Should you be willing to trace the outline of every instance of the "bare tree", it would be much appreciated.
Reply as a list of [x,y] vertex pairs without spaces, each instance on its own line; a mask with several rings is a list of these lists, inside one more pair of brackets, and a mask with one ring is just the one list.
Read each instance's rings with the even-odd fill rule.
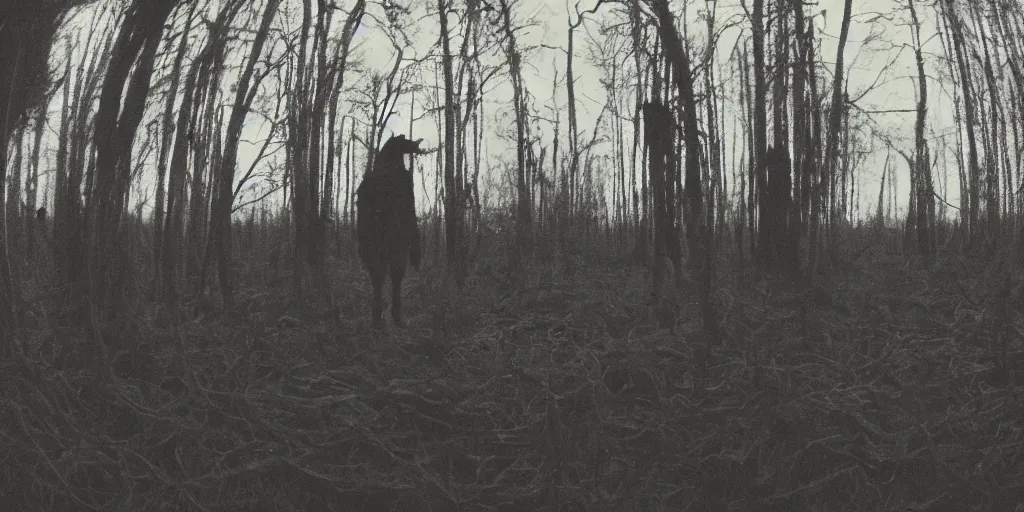
[[949,39],[956,59],[963,99],[965,117],[965,128],[968,144],[967,178],[966,182],[968,202],[967,222],[969,239],[967,245],[968,249],[973,248],[982,242],[983,232],[979,225],[980,199],[980,170],[976,137],[974,126],[976,117],[974,96],[972,84],[973,80],[965,54],[965,37],[960,17],[956,12],[956,8],[953,0],[944,0],[938,4],[951,33]]
[[234,185],[238,148],[244,121],[250,109],[261,82],[271,71],[271,67],[267,65],[261,73],[256,73],[256,66],[268,36],[270,26],[277,12],[280,0],[267,0],[259,27],[255,34],[248,59],[235,87],[236,93],[224,140],[224,151],[219,160],[218,187],[214,202],[210,234],[216,253],[221,293],[228,307],[233,307],[233,290],[230,274],[231,242],[231,219],[232,207],[235,195]]
[[521,264],[524,252],[528,254],[531,250],[529,243],[532,237],[531,201],[527,181],[527,153],[528,107],[526,103],[526,93],[522,70],[523,55],[518,45],[512,23],[511,7],[507,0],[500,0],[501,24],[504,35],[506,61],[508,65],[513,91],[513,108],[516,130],[516,217],[517,241],[513,260]]
[[[157,180],[154,212],[153,216],[154,224],[154,257],[153,261],[154,283],[159,295],[162,285],[161,271],[162,255],[163,232],[165,216],[167,168],[175,133],[175,106],[181,83],[181,78],[184,61],[190,47],[190,37],[193,25],[196,4],[192,4],[187,15],[185,26],[178,41],[178,48],[168,78],[170,87],[166,93],[166,101],[160,127],[161,135],[157,164]],[[169,48],[174,38],[167,38],[167,48]]]
[[[852,7],[852,0],[845,0],[843,16],[837,49],[831,96],[824,161],[824,179],[828,185],[834,182],[835,174],[838,167],[839,149],[843,116],[846,106],[843,93],[845,65],[844,60],[844,54],[849,31]],[[826,218],[830,232],[835,220],[835,213],[830,211]],[[827,187],[828,200],[823,203],[831,204],[832,197],[831,187]],[[812,261],[812,270],[815,264],[817,263]]]
[[756,183],[757,219],[757,260],[761,266],[768,262],[769,252],[769,230],[766,225],[769,220],[767,170],[765,159],[767,151],[767,89],[765,79],[765,22],[764,8],[765,0],[754,0],[750,17],[752,27],[753,89],[752,103],[753,107],[752,133],[753,141],[751,164],[755,179],[751,183],[752,188]]
[[[9,224],[6,186],[8,181],[8,143],[15,130],[26,122],[28,114],[44,102],[50,80],[48,60],[56,33],[69,10],[86,1],[46,0],[29,6],[7,3],[0,7],[0,94],[0,339],[13,340],[13,334],[17,327],[17,305],[21,300],[19,286],[12,269],[12,258],[10,252]],[[0,346],[0,357],[5,359],[13,356],[12,345],[3,342]]]
[[126,288],[121,280],[126,262],[124,250],[121,246],[121,224],[126,190],[130,183],[130,162],[132,143],[144,112],[155,58],[166,19],[177,4],[177,0],[136,0],[129,8],[112,51],[111,64],[105,75],[95,122],[96,154],[96,175],[87,208],[88,267],[90,271],[88,295],[83,297],[82,307],[90,313],[94,329],[99,333],[103,323],[116,317],[117,312],[127,306]]
[[689,55],[675,27],[674,17],[668,7],[667,0],[649,0],[658,22],[658,31],[668,59],[672,66],[672,74],[682,107],[682,120],[683,142],[687,148],[685,160],[685,194],[684,205],[687,241],[691,266],[700,283],[699,294],[702,312],[702,325],[710,333],[717,329],[713,304],[711,300],[713,271],[706,219],[700,168],[700,130],[697,117],[698,107],[694,91]]
[[466,262],[464,195],[464,184],[456,177],[456,117],[454,69],[454,58],[451,47],[451,32],[448,16],[452,7],[448,0],[438,0],[437,8],[440,25],[440,35],[442,55],[443,90],[443,152],[441,157],[444,176],[445,244],[448,268],[453,273],[457,283],[461,283],[467,271]]
[[914,52],[918,75],[918,100],[915,127],[915,143],[914,176],[916,180],[916,210],[912,214],[916,216],[916,232],[919,252],[924,258],[926,265],[930,265],[934,257],[930,217],[929,213],[934,211],[933,187],[931,169],[925,137],[925,121],[927,113],[928,94],[923,55],[920,24],[913,0],[906,0],[911,15]]
[[[162,231],[160,262],[162,281],[161,291],[173,318],[177,321],[178,292],[182,278],[189,273],[187,269],[196,269],[195,249],[201,228],[205,223],[198,217],[204,206],[197,200],[202,186],[203,167],[206,155],[201,122],[197,119],[202,108],[204,96],[210,89],[210,83],[216,75],[214,70],[225,47],[228,27],[240,9],[241,2],[234,0],[223,4],[213,22],[208,24],[207,40],[189,70],[182,91],[182,99],[178,109],[168,171],[164,225]],[[192,200],[187,203],[186,176],[190,148],[195,156],[192,175]],[[201,276],[194,281],[197,286],[201,286],[205,278]],[[186,204],[189,212],[186,217]],[[188,236],[185,232],[187,222]]]

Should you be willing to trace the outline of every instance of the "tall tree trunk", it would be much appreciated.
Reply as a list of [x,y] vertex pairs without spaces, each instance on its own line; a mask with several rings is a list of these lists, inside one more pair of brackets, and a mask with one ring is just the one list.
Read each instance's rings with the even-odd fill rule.
[[920,24],[913,0],[908,0],[908,6],[911,14],[915,57],[918,74],[918,101],[915,128],[915,157],[917,185],[917,201],[916,222],[918,251],[923,257],[926,265],[931,265],[933,258],[931,224],[928,219],[930,210],[934,209],[931,169],[928,154],[925,137],[925,126],[927,111],[927,78],[925,74],[920,28]]
[[[852,0],[845,0],[841,28],[836,52],[835,71],[833,77],[826,144],[824,163],[824,179],[828,185],[827,190],[828,194],[825,204],[832,204],[835,199],[833,188],[839,163],[838,159],[843,115],[845,108],[844,96],[843,92],[845,69],[844,54],[849,32],[852,7]],[[830,208],[829,213],[826,217],[827,226],[830,233],[835,221],[834,208]],[[835,248],[830,246],[829,253]]]
[[444,117],[443,158],[445,222],[445,244],[448,268],[454,275],[456,283],[461,284],[465,276],[464,234],[463,229],[464,222],[462,185],[456,178],[455,154],[457,141],[455,132],[456,126],[454,80],[453,71],[453,58],[450,41],[450,30],[448,22],[449,1],[439,0],[437,4],[441,36],[444,108]]
[[689,57],[674,25],[674,18],[668,6],[667,0],[652,0],[651,5],[659,24],[658,31],[667,56],[672,65],[672,75],[683,107],[682,118],[683,140],[686,146],[685,175],[685,210],[684,221],[687,227],[687,240],[692,270],[699,283],[698,293],[702,312],[702,325],[706,332],[713,333],[718,329],[711,298],[713,271],[702,193],[699,147],[700,143],[696,101],[693,87]]
[[[47,121],[47,109],[41,107],[36,114],[34,125],[34,138],[30,160],[31,173],[26,177],[26,186],[25,239],[26,249],[25,253],[26,261],[32,261],[35,247],[35,227],[37,223],[35,213],[37,209],[39,177],[40,173],[40,156],[43,137]],[[45,223],[40,225],[45,227]]]
[[244,122],[263,78],[268,72],[254,77],[256,64],[261,55],[269,32],[270,26],[278,10],[280,0],[267,0],[261,22],[253,41],[248,58],[235,86],[235,97],[224,139],[224,150],[219,160],[219,169],[215,171],[218,178],[218,190],[212,214],[210,233],[216,252],[221,293],[227,307],[233,307],[233,287],[230,274],[230,265],[232,240],[231,217],[234,195],[235,170],[237,163],[238,147]]
[[792,223],[794,251],[799,251],[800,239],[806,235],[809,213],[809,181],[807,147],[810,138],[809,133],[808,105],[806,94],[807,70],[807,41],[802,0],[793,0],[794,24],[794,51],[795,61],[792,90],[793,98],[793,168],[794,198]]
[[942,10],[951,31],[951,42],[954,52],[960,77],[965,114],[965,125],[968,143],[968,166],[967,170],[968,202],[968,227],[969,235],[968,248],[975,248],[982,241],[983,231],[979,226],[980,198],[980,173],[976,137],[974,129],[975,120],[974,99],[972,84],[972,79],[966,59],[964,45],[964,36],[960,19],[956,12],[956,7],[952,0],[943,0],[942,5]]
[[529,241],[531,237],[531,204],[527,182],[527,171],[526,167],[527,153],[526,131],[527,127],[527,109],[521,63],[522,56],[518,48],[512,26],[511,11],[507,0],[499,0],[501,6],[504,36],[506,45],[505,52],[511,78],[516,129],[516,177],[517,203],[516,212],[517,242],[515,246],[517,264],[522,264],[525,256],[530,252]]
[[309,121],[312,114],[308,103],[311,90],[308,50],[312,25],[312,7],[311,0],[302,0],[302,9],[300,35],[296,43],[298,50],[296,61],[296,72],[292,78],[291,93],[289,97],[289,118],[288,141],[292,174],[291,207],[294,226],[292,289],[295,296],[301,296],[310,248],[310,227],[307,210],[311,201],[315,204],[315,199],[310,197],[309,140]]
[[242,4],[242,0],[230,0],[222,8],[219,18],[223,23],[211,25],[208,48],[209,52],[200,71],[197,94],[192,115],[194,138],[191,142],[193,165],[189,203],[187,242],[186,275],[193,276],[194,295],[205,294],[215,249],[208,234],[215,227],[211,222],[212,202],[215,198],[216,189],[213,185],[220,156],[223,110],[219,106],[222,100],[221,84],[224,77],[228,31]]
[[989,242],[992,247],[1002,238],[1002,231],[1000,226],[1001,202],[999,186],[999,170],[1000,164],[999,151],[1000,141],[1005,139],[999,127],[1002,116],[999,109],[1001,102],[999,96],[999,86],[993,70],[991,54],[985,29],[986,23],[982,20],[979,5],[974,4],[970,7],[974,14],[978,36],[982,44],[982,64],[987,86],[989,101],[990,142],[986,146],[986,216],[987,232],[991,233]]
[[[186,24],[178,43],[178,47],[169,77],[170,85],[167,95],[161,125],[161,138],[157,166],[157,179],[155,205],[153,217],[154,223],[153,280],[158,295],[162,294],[162,283],[161,272],[162,268],[163,230],[165,222],[166,186],[165,188],[168,161],[172,148],[174,138],[175,118],[175,113],[174,109],[181,80],[183,62],[190,45],[189,36],[191,31],[195,8],[197,4],[193,4],[187,17]],[[169,48],[171,40],[167,41]]]
[[111,55],[111,65],[106,72],[95,122],[96,158],[96,177],[91,191],[86,234],[89,241],[87,295],[80,298],[83,311],[89,311],[94,331],[99,335],[107,321],[112,320],[128,306],[127,287],[124,281],[126,260],[122,244],[121,224],[126,190],[130,185],[131,148],[139,124],[143,116],[156,54],[167,19],[177,0],[136,0],[129,8]]
[[767,90],[765,78],[765,43],[764,0],[753,0],[751,20],[752,25],[753,77],[754,88],[753,95],[753,153],[751,161],[755,179],[751,185],[756,185],[757,213],[757,245],[756,260],[761,267],[769,263],[769,250],[770,230],[767,225],[769,221],[767,171],[765,161],[767,150]]
[[[206,279],[194,275],[203,272],[197,259],[197,248],[205,225],[203,201],[203,175],[207,156],[203,125],[199,118],[206,95],[210,95],[211,82],[218,82],[214,68],[219,65],[226,41],[227,28],[234,19],[243,3],[233,0],[224,4],[213,22],[208,25],[209,34],[206,44],[189,70],[182,91],[182,100],[177,112],[169,165],[160,257],[161,289],[163,299],[175,325],[179,320],[179,289],[185,275],[193,275],[191,282],[199,293]],[[191,190],[186,191],[186,179],[190,148],[193,153],[193,166]]]
[[6,360],[14,355],[13,341],[18,322],[17,305],[20,301],[20,284],[14,272],[9,235],[12,220],[7,217],[8,146],[12,133],[24,123],[24,116],[45,101],[49,77],[48,59],[57,31],[67,10],[79,2],[69,2],[60,6],[33,13],[32,8],[14,7],[0,8],[0,93],[0,341],[0,359]]
[[821,209],[824,189],[822,176],[824,175],[820,150],[821,146],[821,124],[822,110],[818,86],[814,47],[814,21],[808,23],[808,31],[805,41],[807,56],[805,60],[809,90],[807,105],[809,110],[808,117],[807,139],[805,143],[805,189],[809,204],[808,209],[809,218],[808,225],[808,256],[810,272],[816,272],[820,258],[821,246],[820,238],[821,232]]

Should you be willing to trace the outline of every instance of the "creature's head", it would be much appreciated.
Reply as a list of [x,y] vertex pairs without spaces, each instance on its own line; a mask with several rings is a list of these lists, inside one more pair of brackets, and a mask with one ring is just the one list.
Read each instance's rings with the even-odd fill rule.
[[380,154],[393,155],[420,154],[424,154],[430,152],[427,150],[422,150],[419,146],[423,139],[421,138],[414,141],[407,139],[404,135],[394,135],[388,139],[380,150]]

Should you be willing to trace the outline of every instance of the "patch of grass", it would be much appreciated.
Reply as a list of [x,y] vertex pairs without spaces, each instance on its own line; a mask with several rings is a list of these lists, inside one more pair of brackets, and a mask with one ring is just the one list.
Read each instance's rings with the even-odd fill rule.
[[23,333],[26,360],[5,368],[0,447],[0,500],[11,509],[225,510],[1013,510],[1024,502],[1021,310],[1015,293],[998,294],[1006,279],[968,262],[948,260],[930,274],[897,257],[870,253],[862,267],[800,286],[721,275],[716,297],[723,337],[711,341],[706,366],[697,361],[702,342],[693,290],[676,291],[673,328],[660,328],[644,270],[626,266],[586,266],[570,279],[542,270],[530,274],[552,276],[510,289],[499,271],[480,266],[461,290],[447,284],[438,267],[411,274],[405,288],[409,328],[374,331],[368,325],[369,284],[361,267],[333,260],[331,274],[340,321],[324,317],[280,288],[250,287],[241,292],[237,309],[189,321],[176,333],[143,318],[132,332],[141,345],[112,359],[112,379],[73,356],[91,342],[83,336],[43,325]]

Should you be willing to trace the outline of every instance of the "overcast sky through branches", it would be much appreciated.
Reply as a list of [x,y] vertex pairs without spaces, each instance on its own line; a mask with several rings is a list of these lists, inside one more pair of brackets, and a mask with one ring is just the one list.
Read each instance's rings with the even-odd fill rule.
[[[856,0],[846,55],[849,97],[859,99],[850,125],[856,126],[863,158],[856,168],[862,217],[873,213],[877,203],[879,181],[888,149],[882,139],[871,135],[876,130],[905,152],[912,153],[916,81],[906,5],[889,0]],[[561,115],[563,149],[566,130],[565,52],[568,17],[575,3],[562,0],[521,0],[513,6],[519,46],[524,50],[524,78],[535,112],[545,119],[535,120],[531,132],[550,148],[555,115]],[[937,192],[948,190],[945,200],[955,205],[960,198],[953,151],[958,147],[951,109],[952,88],[936,30],[936,14],[930,3],[919,3],[929,87],[929,137],[933,155],[943,152],[935,176]],[[576,33],[574,66],[581,140],[587,141],[608,98],[600,81],[606,74],[592,59],[603,49],[618,52],[616,58],[632,67],[626,55],[631,40],[621,35],[609,45],[599,28],[627,21],[619,4],[601,6]],[[494,198],[511,192],[511,170],[515,163],[514,124],[507,73],[504,69],[485,87],[485,157],[481,174],[482,196]],[[436,2],[407,1],[411,13],[404,18],[411,43],[403,56],[408,60],[422,60],[411,81],[426,86],[415,96],[413,138],[424,137],[426,147],[438,146],[436,119],[423,113],[433,106],[435,62],[439,62]],[[739,160],[733,160],[733,148],[741,142],[738,104],[736,62],[729,60],[739,37],[748,38],[749,25],[738,2],[731,0],[716,5],[715,26],[725,28],[717,45],[715,74],[727,103],[724,113],[726,166],[731,194]],[[365,124],[371,120],[356,105],[374,72],[386,77],[394,63],[395,51],[379,21],[384,19],[381,6],[371,3],[356,38],[345,80],[347,89],[340,109]],[[817,57],[826,64],[820,73],[830,84],[843,5],[841,0],[821,0],[804,8],[808,17],[813,17],[822,44]],[[695,55],[703,54],[708,42],[706,11],[713,3],[691,0],[684,13],[683,2],[672,2],[678,25],[687,20],[685,34]],[[268,134],[268,124],[260,113],[273,114],[272,100],[257,101],[247,121],[240,150],[239,169],[247,169]],[[420,208],[428,208],[434,200],[435,159],[418,158],[417,194]],[[95,13],[107,0],[102,0],[78,11],[62,32],[67,37],[83,36]],[[392,131],[408,134],[411,93],[400,97],[396,115],[389,120],[385,139]],[[301,2],[286,0],[274,27],[285,31],[297,30]],[[905,209],[909,174],[906,162],[893,151],[890,167],[896,171],[899,203]],[[156,161],[145,167],[141,190],[132,201],[148,200],[144,210],[151,212]],[[618,85],[621,114],[632,116],[634,93],[632,88]],[[164,87],[152,91],[144,124],[156,117]],[[268,184],[260,178],[248,185],[238,202],[257,197]],[[283,169],[283,149],[261,162],[260,170]],[[153,84],[162,83],[170,69],[170,55],[161,55]],[[231,65],[236,68],[251,41],[232,44]],[[261,96],[272,98],[277,88],[273,74],[263,82]],[[51,68],[62,68],[64,43],[56,44]],[[502,54],[493,51],[483,59],[486,65],[504,66]],[[597,160],[613,151],[606,138],[594,150]],[[238,17],[253,25],[263,2],[254,2],[252,14]],[[345,13],[335,13],[333,34],[338,34]],[[60,111],[62,97],[58,94],[49,108],[54,115]],[[53,140],[43,165],[54,165]],[[591,10],[596,0],[581,1],[579,10]],[[625,141],[632,141],[631,124],[627,118]],[[359,150],[356,167],[360,170],[366,156]],[[283,44],[275,40],[271,51],[283,52]],[[229,76],[223,85],[227,93],[235,80]],[[339,4],[346,12],[354,1],[342,0]],[[80,46],[75,48],[75,62],[84,57]],[[554,95],[552,89],[556,71],[560,82]],[[280,192],[267,199],[279,204]],[[207,18],[219,7],[214,0]],[[190,60],[204,41],[197,41]],[[225,110],[233,96],[225,94]],[[56,136],[52,117],[50,137]],[[937,182],[946,176],[946,188]],[[550,158],[543,170],[550,173]],[[142,128],[136,142],[146,136]]]

